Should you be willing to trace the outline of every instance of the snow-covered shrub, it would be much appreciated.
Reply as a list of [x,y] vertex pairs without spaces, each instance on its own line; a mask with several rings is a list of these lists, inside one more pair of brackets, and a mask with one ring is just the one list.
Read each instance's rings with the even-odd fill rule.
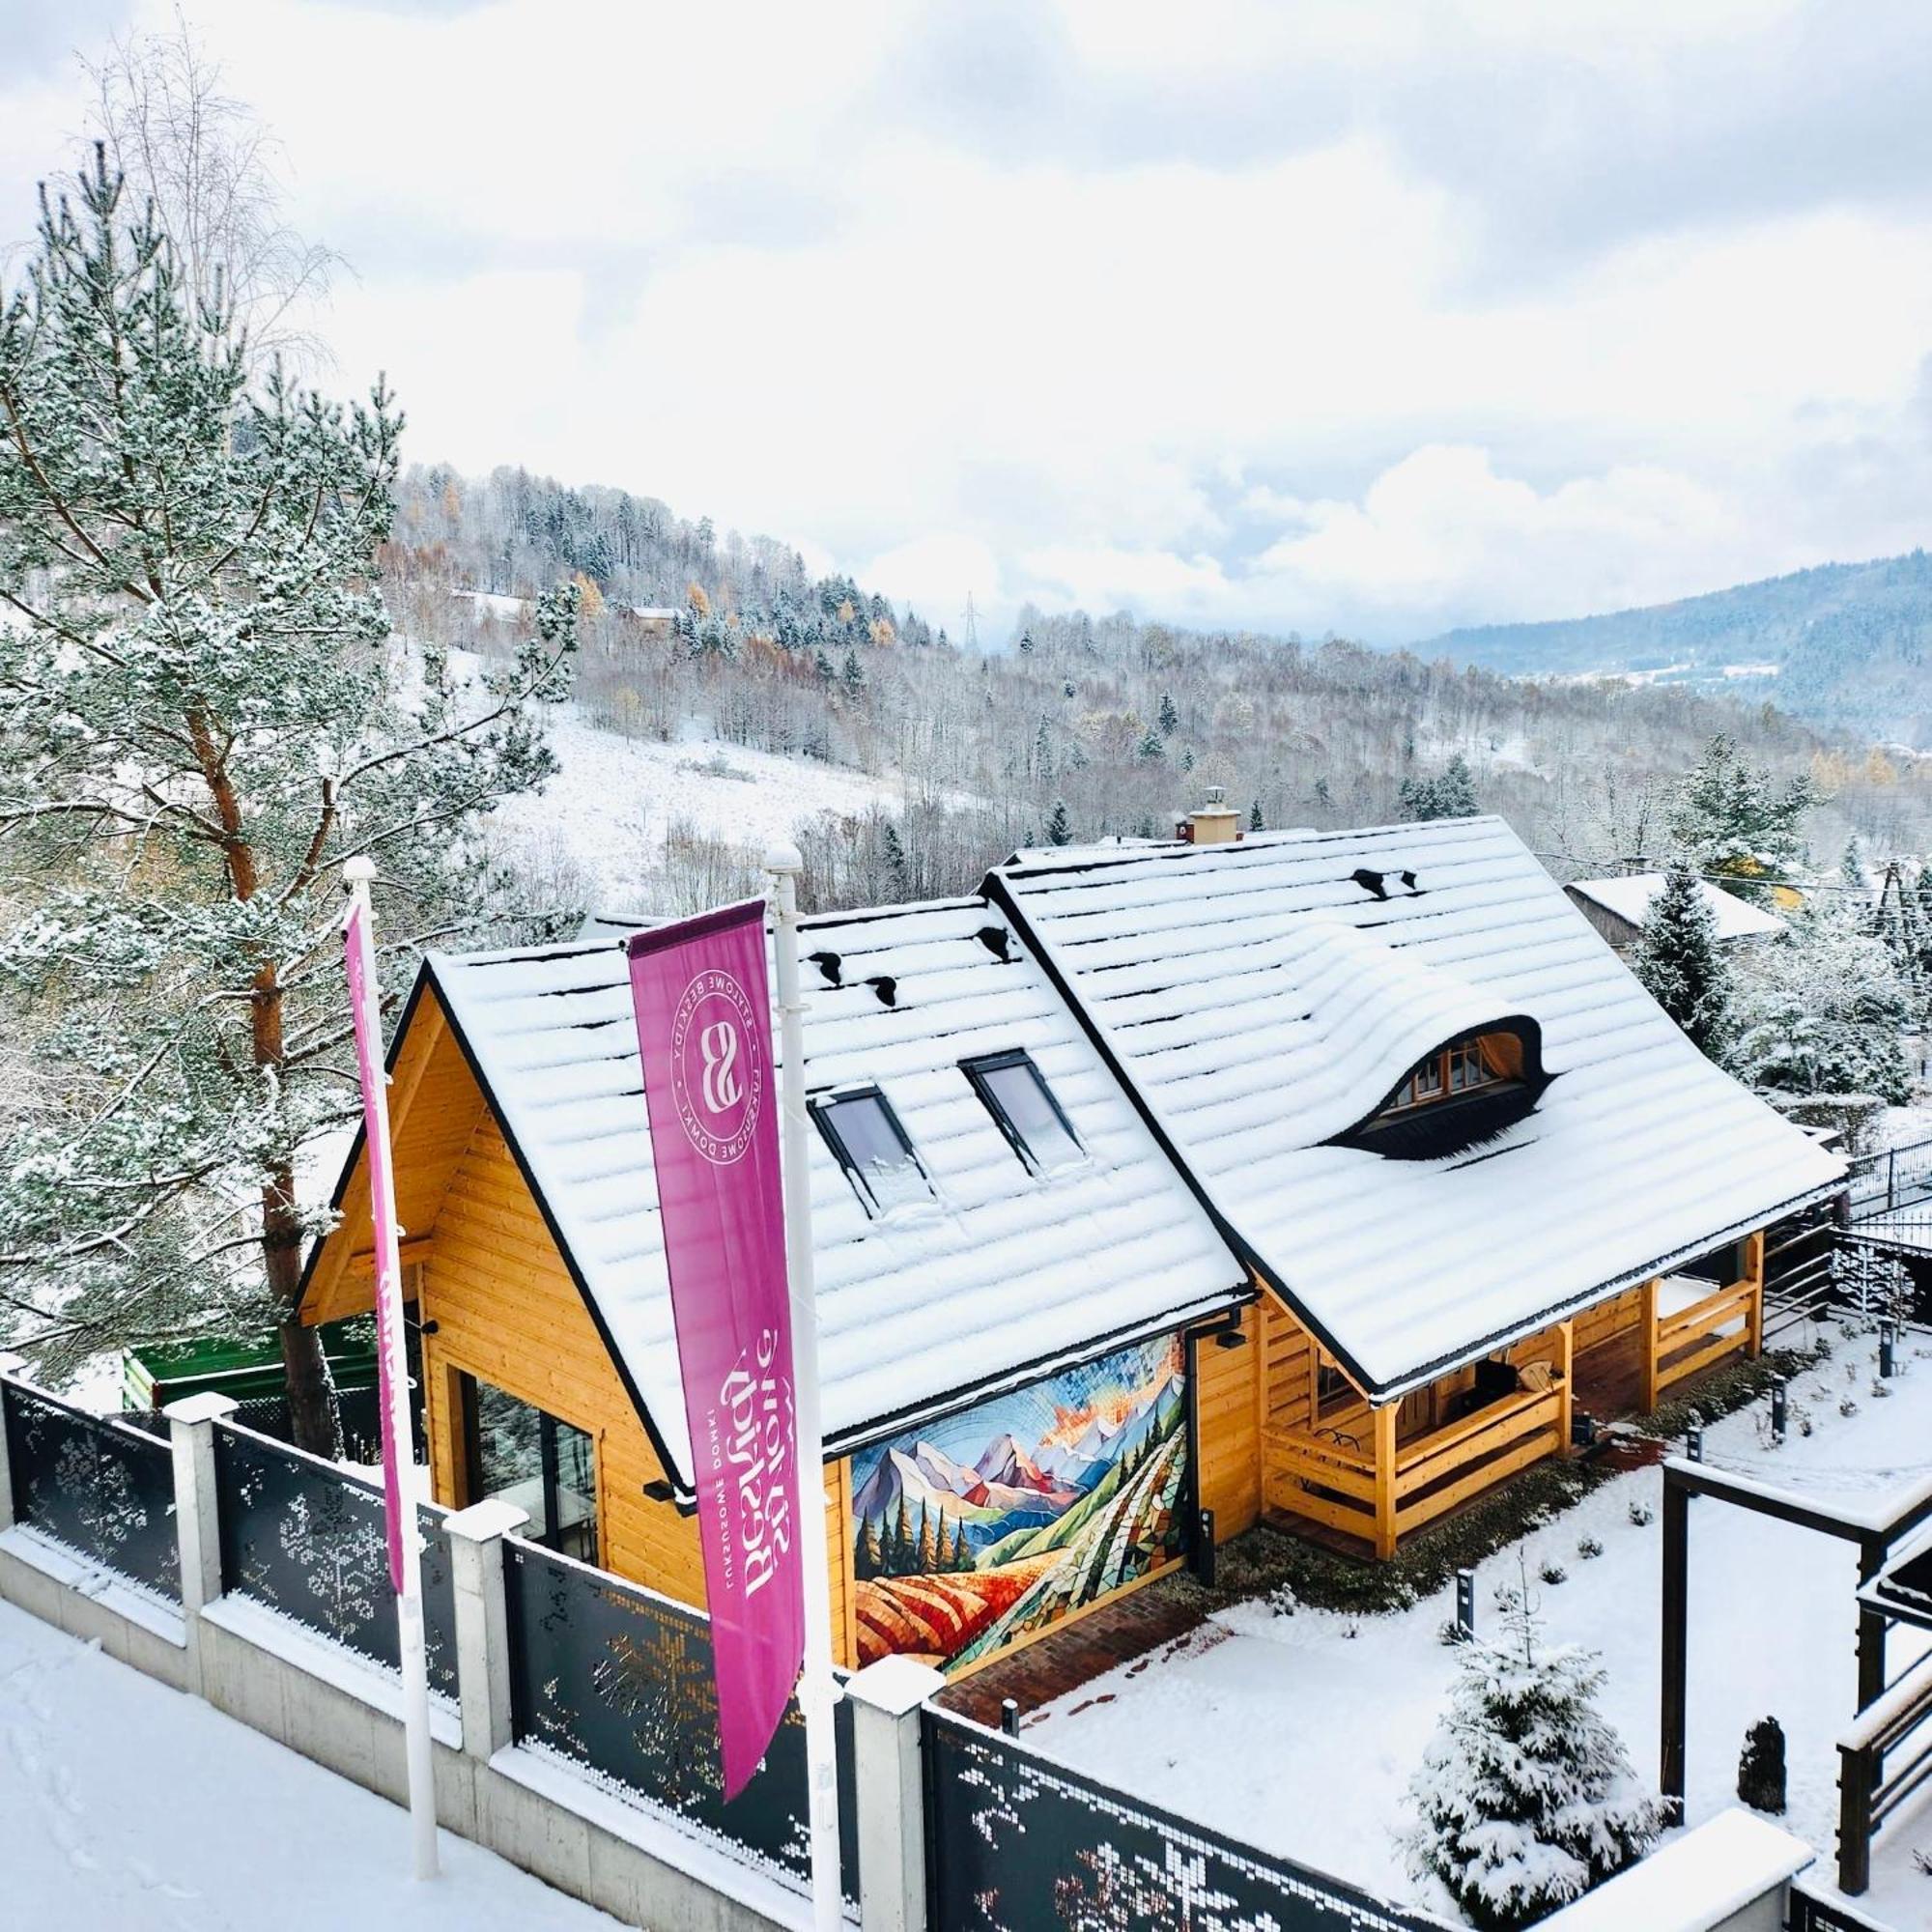
[[1447,1648],[1473,1641],[1473,1634],[1466,1629],[1454,1617],[1441,1621],[1437,1629],[1437,1641]]
[[1593,1559],[1602,1555],[1604,1550],[1604,1546],[1600,1539],[1593,1535],[1586,1534],[1577,1541],[1577,1552],[1579,1557],[1586,1560]]
[[1650,1524],[1654,1520],[1654,1512],[1648,1502],[1639,1498],[1632,1501],[1629,1506],[1629,1519],[1633,1525],[1640,1527]]
[[1438,1878],[1481,1932],[1517,1932],[1641,1858],[1668,1820],[1666,1803],[1639,1784],[1620,1737],[1595,1707],[1605,1675],[1595,1654],[1574,1646],[1543,1644],[1527,1593],[1519,1598],[1500,1644],[1471,1643],[1462,1649],[1450,1702],[1408,1791],[1418,1821],[1403,1841],[1412,1874]]
[[1781,1726],[1776,1717],[1767,1717],[1748,1727],[1739,1763],[1737,1792],[1742,1803],[1760,1810],[1780,1814],[1786,1809],[1786,1740]]
[[1881,1378],[1873,1377],[1869,1392],[1873,1399],[1889,1399],[1893,1393],[1890,1383]]
[[1547,1559],[1540,1565],[1539,1576],[1546,1584],[1553,1586],[1559,1585],[1567,1580],[1567,1571],[1564,1566],[1552,1559]]
[[1841,1400],[1838,1406],[1838,1412],[1841,1417],[1848,1419],[1860,1413],[1860,1406],[1854,1398],[1848,1396]]

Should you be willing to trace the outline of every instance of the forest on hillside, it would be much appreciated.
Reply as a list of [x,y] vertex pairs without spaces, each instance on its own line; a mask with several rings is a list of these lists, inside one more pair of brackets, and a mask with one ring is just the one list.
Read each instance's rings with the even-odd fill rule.
[[1724,691],[1744,701],[1768,698],[1806,721],[1923,751],[1932,750],[1932,556],[1918,552],[1858,564],[1831,564],[1666,604],[1574,620],[1474,627],[1453,631],[1420,648],[1517,675],[1616,673],[1692,689]]
[[[508,469],[474,482],[439,468],[407,472],[384,578],[397,622],[409,635],[499,658],[515,645],[526,601],[553,582],[576,581],[582,603],[576,697],[585,717],[611,731],[663,742],[689,734],[898,780],[901,807],[822,815],[804,839],[811,903],[845,905],[962,890],[1013,847],[1057,838],[1161,835],[1213,784],[1258,826],[1326,826],[1392,820],[1459,755],[1473,772],[1477,805],[1502,813],[1566,876],[1659,862],[1660,800],[1719,731],[1779,778],[1809,777],[1822,798],[1809,830],[1827,864],[1853,831],[1875,852],[1922,850],[1932,822],[1932,767],[1795,721],[1770,703],[1620,680],[1528,679],[1335,640],[1311,645],[1242,633],[1190,633],[1128,616],[1023,611],[1004,648],[973,649],[842,577],[812,580],[795,551],[675,517],[665,504],[608,489],[571,489]],[[635,855],[636,905],[751,888],[751,864],[702,824],[670,826],[663,849]],[[565,898],[573,882],[551,867],[542,884]]]

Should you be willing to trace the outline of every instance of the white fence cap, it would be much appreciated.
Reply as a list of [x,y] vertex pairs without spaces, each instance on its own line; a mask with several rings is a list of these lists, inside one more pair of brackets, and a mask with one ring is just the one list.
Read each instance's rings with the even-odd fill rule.
[[1742,1807],[1732,1807],[1669,1842],[1663,1848],[1544,1921],[1540,1932],[1711,1932],[1752,1902],[1776,1889],[1815,1860],[1813,1847]]

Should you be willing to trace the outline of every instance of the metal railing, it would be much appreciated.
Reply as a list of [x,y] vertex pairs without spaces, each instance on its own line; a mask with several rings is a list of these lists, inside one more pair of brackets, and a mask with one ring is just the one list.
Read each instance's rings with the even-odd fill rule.
[[4,1427],[14,1519],[161,1599],[178,1604],[181,1593],[172,1455],[169,1443],[113,1418],[94,1415],[17,1380],[0,1377],[0,1427]]
[[[213,1429],[223,1589],[260,1602],[385,1669],[400,1673],[395,1602],[388,1574],[384,1497],[379,1486],[322,1459],[224,1420]],[[453,1585],[443,1510],[428,1505],[421,1510],[423,1598],[430,1689],[448,1699],[457,1695]]]
[[[712,1838],[795,1889],[809,1884],[810,1864],[804,1724],[794,1700],[750,1785],[728,1804],[724,1801],[709,1623],[702,1613],[545,1548],[509,1536],[503,1540],[513,1729],[517,1744],[561,1758],[624,1801],[668,1814],[681,1829]],[[840,1807],[842,1884],[849,1899],[858,1898],[857,1821],[849,1797],[853,1787],[851,1710],[843,1701],[836,1708],[839,1782],[849,1798]]]
[[1838,1882],[1840,1890],[1855,1896],[1869,1888],[1872,1838],[1900,1805],[1932,1779],[1932,1669],[1922,1667],[1909,1672],[1870,1707],[1838,1742],[1840,1812],[1838,1833]]
[[1444,1922],[1388,1905],[1335,1879],[1236,1841],[1047,1761],[1019,1743],[927,1705],[923,1721],[927,1798],[928,1892],[933,1932],[1027,1932],[1042,1926],[1266,1926],[1277,1932],[1437,1932]]

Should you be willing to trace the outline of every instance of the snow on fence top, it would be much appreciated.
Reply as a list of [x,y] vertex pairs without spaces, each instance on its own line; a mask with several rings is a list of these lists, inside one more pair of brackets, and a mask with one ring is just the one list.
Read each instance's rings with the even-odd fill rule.
[[[1570,889],[1639,929],[1647,921],[1651,905],[1665,884],[1665,875],[1659,871],[1622,876],[1573,881]],[[1713,916],[1719,941],[1773,936],[1785,930],[1785,922],[1776,914],[1706,881],[1697,882]]]
[[[1236,1244],[1286,1293],[1372,1394],[1391,1394],[1751,1230],[1842,1183],[1843,1164],[1703,1058],[1643,990],[1509,828],[1487,816],[1327,834],[1259,835],[1226,846],[1024,852],[995,872],[993,892],[1073,993]],[[1537,1021],[1548,1086],[1531,1112],[1477,1148],[1432,1159],[1400,1159],[1325,1141],[1374,1110],[1421,1053],[1505,1013]]]
[[1681,1836],[1545,1921],[1545,1932],[1719,1932],[1753,1903],[1769,1896],[1780,1899],[1787,1881],[1815,1861],[1810,1845],[1744,1809],[1733,1806]]
[[[1096,1344],[1228,1306],[1249,1293],[1245,1272],[1163,1154],[1072,1013],[1001,915],[975,898],[805,921],[801,946],[809,1089],[878,1088],[905,1130],[929,1185],[901,1175],[869,1210],[821,1134],[810,1135],[810,1176],[826,1439],[838,1448],[1050,1361],[1094,1353]],[[430,954],[424,969],[471,1054],[504,1131],[525,1161],[572,1268],[589,1293],[688,1491],[690,1457],[633,1014],[621,946],[578,944],[498,954]],[[1018,1049],[1029,1054],[1078,1140],[1083,1157],[1034,1172],[1018,1155],[960,1063]]]

